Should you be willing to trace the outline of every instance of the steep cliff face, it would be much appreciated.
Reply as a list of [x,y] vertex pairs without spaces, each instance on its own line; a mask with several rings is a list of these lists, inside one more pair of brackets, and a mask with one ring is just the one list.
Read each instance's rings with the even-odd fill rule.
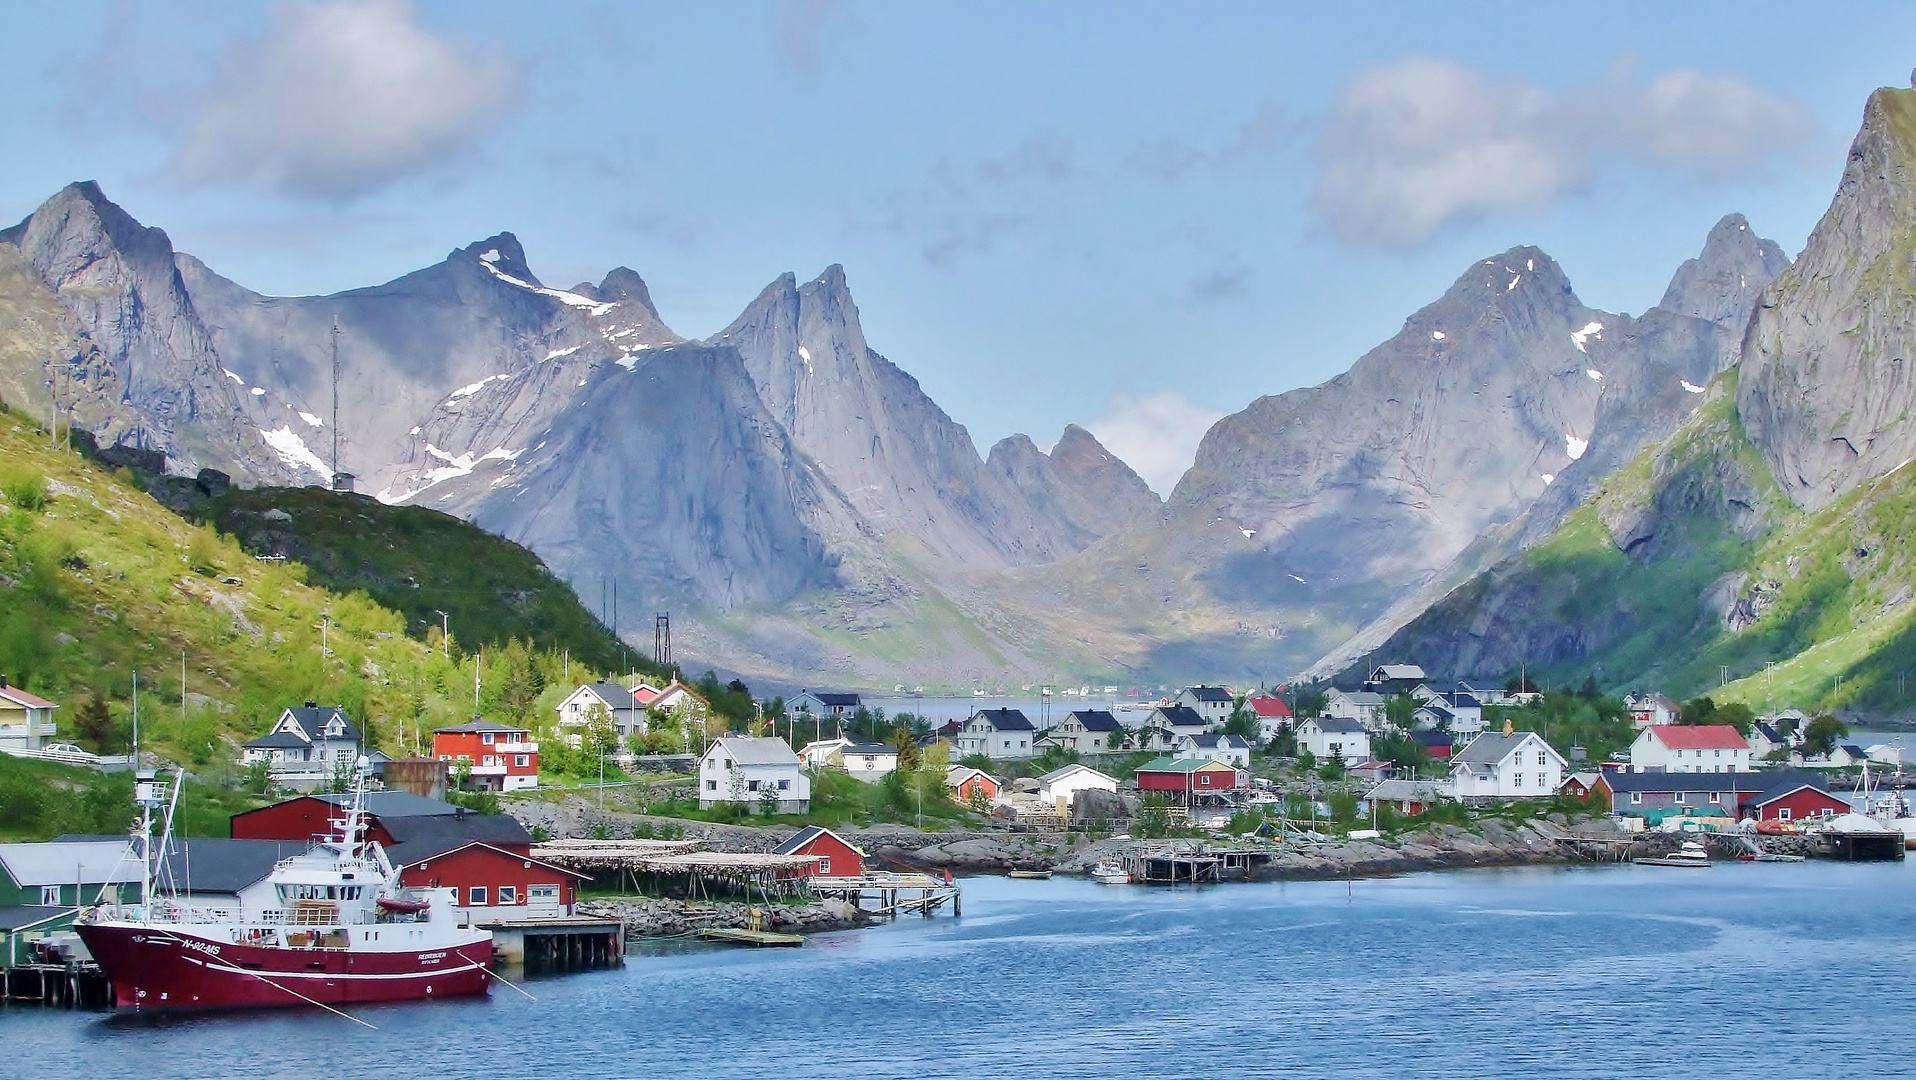
[[1738,406],[1749,433],[1792,500],[1808,510],[1824,507],[1860,483],[1883,474],[1916,455],[1916,371],[1916,248],[1916,90],[1880,89],[1870,96],[1836,196],[1795,264],[1764,292],[1746,341]]
[[246,420],[240,389],[222,375],[212,341],[175,267],[171,242],[161,229],[144,227],[106,198],[94,182],[70,184],[15,227],[0,231],[0,244],[16,247],[25,266],[62,308],[73,337],[62,359],[74,366],[60,375],[79,407],[75,421],[93,429],[103,443],[134,443],[168,452],[171,467],[187,473],[208,465],[256,482],[289,477]]
[[[993,449],[994,466],[981,459],[968,432],[925,395],[916,380],[867,346],[842,268],[834,266],[802,286],[788,273],[772,283],[712,342],[738,349],[769,412],[882,536],[906,535],[960,566],[981,568],[1044,563],[1079,550],[1103,535],[1107,511],[1081,505],[1094,492],[1078,492],[1079,474],[1059,475],[1027,439]],[[1083,434],[1071,440],[1077,469],[1123,466],[1101,450],[1086,452]],[[1115,473],[1095,495],[1116,495],[1128,485]],[[1136,506],[1135,492],[1126,492],[1124,508]]]

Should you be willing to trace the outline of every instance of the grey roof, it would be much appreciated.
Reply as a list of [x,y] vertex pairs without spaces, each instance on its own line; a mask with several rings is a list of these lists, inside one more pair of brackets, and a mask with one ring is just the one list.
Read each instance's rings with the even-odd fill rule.
[[604,702],[608,709],[628,710],[639,708],[639,704],[629,689],[619,684],[601,681],[586,685],[584,688],[590,690]]
[[1419,665],[1413,664],[1385,664],[1373,669],[1372,676],[1382,675],[1379,681],[1392,680],[1413,680],[1420,681],[1425,678],[1425,673]]
[[1759,721],[1753,725],[1754,731],[1762,736],[1768,741],[1775,744],[1780,744],[1785,741],[1778,730],[1771,723]]
[[164,862],[164,871],[181,892],[204,893],[236,893],[266,877],[280,860],[303,853],[310,845],[302,842],[219,838],[193,838],[175,841],[176,848],[168,852]]
[[985,719],[996,731],[1029,731],[1036,730],[1021,710],[1006,708],[978,710],[973,719]]
[[1827,792],[1827,781],[1823,776],[1811,771],[1790,770],[1781,772],[1763,771],[1704,773],[1654,771],[1638,772],[1606,772],[1603,777],[1614,793],[1640,792],[1663,793],[1688,792],[1727,792],[1765,795],[1779,789],[1793,790],[1806,785]]
[[0,907],[0,932],[12,932],[26,929],[73,914],[78,908],[54,906],[30,906]]
[[1451,788],[1447,783],[1433,780],[1388,779],[1379,782],[1367,795],[1369,799],[1380,801],[1404,801],[1433,802],[1450,794]]
[[1499,732],[1483,732],[1450,759],[1453,765],[1489,765],[1501,762],[1521,743],[1535,733],[1527,731],[1517,731],[1507,736]]
[[[415,817],[455,816],[468,811],[443,801],[429,798],[404,791],[390,790],[366,793],[364,806],[367,812],[381,819],[382,825],[399,818]],[[339,807],[349,807],[353,799],[352,794],[316,794],[309,796]]]
[[343,732],[337,738],[358,742],[362,739],[361,732],[339,706],[305,706],[286,709],[280,719],[284,719],[285,714],[291,714],[308,736],[315,740],[322,738],[320,732],[336,714],[343,724]]
[[1200,714],[1187,706],[1162,706],[1153,711],[1173,727],[1209,727],[1209,722]]
[[394,865],[415,863],[475,842],[498,846],[531,845],[531,835],[517,819],[505,814],[491,815],[463,811],[457,816],[404,818],[380,823],[394,839],[387,852]]
[[770,737],[724,736],[715,742],[713,749],[723,748],[725,754],[739,765],[797,765],[801,763],[789,745],[782,739]]
[[887,743],[871,742],[856,742],[845,746],[841,751],[842,754],[874,755],[897,754],[897,748]]
[[1304,722],[1314,724],[1322,731],[1326,733],[1363,733],[1368,731],[1359,721],[1346,718],[1327,716],[1319,716]]
[[1230,702],[1233,698],[1229,691],[1221,687],[1200,685],[1188,688],[1184,692],[1192,694],[1197,700],[1205,702],[1219,701]]
[[1069,718],[1076,719],[1086,731],[1108,732],[1122,729],[1122,725],[1111,712],[1103,710],[1082,710],[1070,712]]
[[1364,690],[1352,691],[1340,691],[1333,691],[1354,704],[1368,706],[1382,706],[1386,700],[1384,695],[1371,691]]
[[1077,771],[1085,771],[1116,783],[1115,779],[1095,769],[1076,763],[1072,763],[1037,777],[1038,782],[1042,785]]
[[1420,705],[1416,711],[1431,713],[1441,719],[1446,718],[1454,718],[1455,716],[1451,709],[1439,703],[1439,699],[1426,702]]
[[1867,756],[1866,750],[1852,743],[1845,743],[1840,745],[1840,748],[1853,757],[1862,758]]
[[0,866],[19,887],[68,884],[136,883],[143,878],[139,860],[127,838],[114,840],[0,844]]
[[808,694],[825,706],[839,708],[858,708],[861,703],[860,695],[855,693],[840,693],[816,691],[803,691],[802,694]]
[[1220,747],[1230,749],[1249,749],[1249,743],[1241,737],[1236,735],[1221,733],[1209,733],[1192,736],[1184,736],[1192,741],[1195,746],[1202,748],[1209,748]]
[[857,848],[823,826],[811,825],[803,828],[773,850],[773,854],[786,855],[797,854],[802,847],[821,836],[829,835],[850,847]]
[[1482,708],[1481,701],[1470,692],[1460,689],[1445,695],[1452,708]]
[[435,733],[463,733],[508,732],[528,733],[530,729],[501,724],[483,719],[477,719],[460,725],[435,729]]

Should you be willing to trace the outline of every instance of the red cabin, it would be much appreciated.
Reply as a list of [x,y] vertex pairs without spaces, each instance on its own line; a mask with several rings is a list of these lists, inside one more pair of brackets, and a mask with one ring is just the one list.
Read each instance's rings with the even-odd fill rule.
[[1135,775],[1140,792],[1175,793],[1186,797],[1211,793],[1223,793],[1248,786],[1248,773],[1225,763],[1205,758],[1179,758],[1161,757],[1140,767]]
[[530,730],[482,720],[475,720],[465,724],[434,730],[433,755],[439,760],[447,762],[454,771],[459,771],[462,764],[468,767],[471,783],[480,788],[507,792],[538,787],[539,769],[538,744],[530,739]]
[[801,855],[817,857],[815,867],[804,875],[808,877],[857,877],[863,873],[863,855],[859,850],[828,829],[817,826],[807,826],[774,850],[779,855]]
[[522,854],[474,841],[400,863],[396,860],[402,884],[416,888],[455,888],[458,893],[457,907],[461,914],[479,922],[515,922],[572,915],[578,883],[589,876]]
[[962,766],[952,766],[947,772],[947,786],[952,790],[954,800],[968,806],[976,799],[988,801],[998,797],[1000,786],[994,778],[978,769]]
[[1753,816],[1760,821],[1799,821],[1836,816],[1852,812],[1848,802],[1806,782],[1784,790],[1779,789],[1765,794],[1752,804]]

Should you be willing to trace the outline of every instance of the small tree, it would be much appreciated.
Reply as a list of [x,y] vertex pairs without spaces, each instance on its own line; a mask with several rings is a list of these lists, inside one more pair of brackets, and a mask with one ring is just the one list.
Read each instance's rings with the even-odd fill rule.
[[1411,728],[1418,705],[1417,700],[1406,694],[1395,694],[1386,699],[1384,709],[1386,723],[1400,732],[1407,732]]
[[246,767],[242,780],[242,790],[251,795],[262,797],[268,794],[272,786],[270,764],[267,760],[259,760]]
[[908,728],[900,727],[892,732],[890,743],[898,754],[897,769],[902,772],[909,772],[919,768],[920,754],[917,742]]
[[762,783],[758,795],[758,811],[761,816],[769,818],[777,813],[779,801],[777,790],[772,783]]
[[1247,706],[1245,696],[1241,695],[1235,698],[1233,711],[1223,727],[1224,733],[1241,737],[1250,742],[1256,742],[1261,732],[1261,722],[1255,711]]
[[76,741],[87,750],[96,753],[104,753],[111,747],[114,736],[114,726],[109,706],[101,693],[96,688],[76,712],[73,720]]
[[594,702],[587,711],[584,728],[581,734],[581,749],[591,758],[593,768],[597,769],[599,757],[617,754],[619,745],[617,729],[609,711],[602,703]]
[[1298,748],[1295,732],[1291,724],[1283,723],[1278,726],[1269,743],[1267,750],[1271,755],[1279,757],[1297,757]]
[[1809,721],[1804,732],[1803,750],[1806,756],[1826,756],[1834,750],[1839,740],[1849,734],[1849,726],[1832,714],[1822,714]]

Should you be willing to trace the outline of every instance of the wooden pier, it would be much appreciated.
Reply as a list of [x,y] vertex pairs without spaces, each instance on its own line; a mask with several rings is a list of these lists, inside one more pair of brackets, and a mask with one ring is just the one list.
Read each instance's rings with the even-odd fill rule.
[[474,925],[492,933],[494,958],[497,963],[548,971],[585,970],[620,966],[624,956],[624,928],[618,920],[586,917],[569,917],[518,922],[479,923]]
[[[867,913],[895,917],[902,913],[918,913],[928,918],[948,901],[955,915],[961,915],[961,890],[957,883],[927,874],[875,871],[854,877],[814,877],[809,879],[809,887],[813,894],[843,898]],[[868,898],[874,906],[865,906]]]
[[30,1004],[68,1008],[98,1008],[110,1006],[113,1000],[111,985],[99,967],[91,963],[76,962],[63,964],[30,963],[0,970],[0,997],[8,1004]]
[[741,928],[705,928],[698,931],[698,936],[702,939],[752,947],[800,947],[805,943],[802,935]]

